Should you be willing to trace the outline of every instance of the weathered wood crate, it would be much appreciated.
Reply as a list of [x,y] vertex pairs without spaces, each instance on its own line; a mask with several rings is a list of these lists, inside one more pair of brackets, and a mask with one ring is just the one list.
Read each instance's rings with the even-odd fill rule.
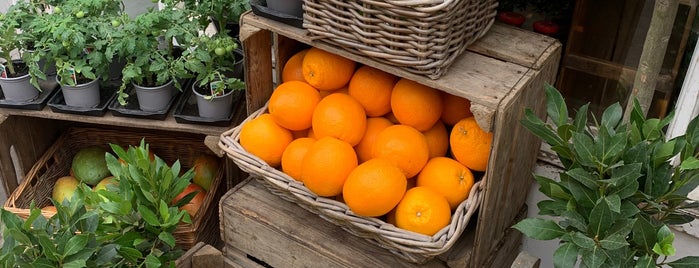
[[[240,34],[245,54],[247,92],[246,99],[248,115],[264,106],[275,87],[275,81],[280,81],[281,71],[273,66],[282,66],[296,51],[312,46],[340,55],[364,65],[368,65],[440,90],[469,99],[471,103],[471,109],[482,129],[493,133],[493,144],[487,171],[482,178],[484,195],[475,225],[461,235],[470,242],[460,250],[468,256],[465,262],[469,267],[485,267],[493,265],[493,261],[500,263],[511,263],[516,254],[496,258],[498,249],[507,243],[506,235],[522,210],[532,179],[531,175],[540,143],[538,139],[519,124],[525,108],[532,108],[540,118],[545,114],[544,83],[553,84],[557,72],[562,45],[555,39],[520,29],[497,24],[493,26],[487,34],[469,47],[452,65],[449,72],[435,80],[411,73],[349,53],[343,48],[310,38],[306,30],[292,27],[247,13],[242,17]],[[299,256],[291,255],[286,263],[298,260]],[[222,228],[225,233],[229,227],[224,221]],[[275,211],[281,215],[286,212]],[[256,239],[262,239],[261,233]]]
[[[470,232],[462,236],[450,250],[424,264],[420,265],[408,262],[396,256],[387,250],[370,243],[364,239],[353,235],[334,224],[325,220],[293,203],[287,201],[269,191],[255,178],[250,177],[225,194],[220,201],[221,236],[224,243],[223,254],[226,267],[390,267],[466,267],[471,257],[475,232]],[[508,267],[519,251],[521,234],[513,229],[508,229],[501,240],[497,251],[492,252],[496,255],[490,256],[493,267]],[[526,215],[526,208],[516,216],[517,221]]]

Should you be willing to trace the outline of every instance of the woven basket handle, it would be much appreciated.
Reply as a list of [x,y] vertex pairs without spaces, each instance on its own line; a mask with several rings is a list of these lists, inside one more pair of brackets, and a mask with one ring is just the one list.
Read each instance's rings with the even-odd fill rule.
[[[386,0],[384,1],[393,5],[398,6],[414,8],[422,12],[432,12],[440,10],[451,4],[455,1],[468,1],[466,0]],[[419,7],[419,6],[429,5],[431,7]]]

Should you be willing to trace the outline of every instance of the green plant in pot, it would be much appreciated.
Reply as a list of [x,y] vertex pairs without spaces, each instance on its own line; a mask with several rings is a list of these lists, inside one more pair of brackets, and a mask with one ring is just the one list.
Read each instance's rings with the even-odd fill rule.
[[115,43],[114,39],[120,37],[119,28],[112,27],[112,22],[123,15],[123,5],[121,1],[113,0],[76,0],[62,2],[54,7],[54,12],[37,18],[36,24],[43,26],[39,30],[50,34],[43,35],[42,39],[36,41],[36,52],[34,57],[41,58],[48,58],[56,63],[57,75],[56,80],[61,85],[66,104],[70,106],[83,107],[93,107],[100,103],[100,89],[99,79],[107,80],[110,65],[112,60],[117,53],[116,48],[110,44]]
[[[41,88],[36,80],[32,80],[30,74],[30,67],[34,65],[31,61],[33,60],[28,51],[29,44],[33,41],[29,30],[22,27],[28,25],[33,18],[40,12],[32,3],[21,1],[12,5],[5,14],[0,14],[0,58],[5,62],[0,67],[0,87],[2,88],[4,99],[9,101],[22,102],[31,101],[37,97]],[[13,58],[15,52],[17,57]]]
[[174,261],[184,253],[177,245],[173,234],[180,223],[192,223],[189,214],[179,208],[188,203],[197,193],[188,194],[178,201],[172,202],[190,183],[194,173],[193,169],[183,171],[179,160],[169,166],[159,157],[151,158],[149,147],[143,139],[139,146],[124,148],[111,144],[114,154],[106,152],[105,157],[109,170],[114,176],[114,183],[95,191],[82,182],[72,199],[59,203],[52,200],[57,213],[49,219],[42,216],[40,209],[31,204],[30,215],[25,221],[7,210],[0,209],[0,222],[3,226],[3,245],[0,249],[0,267],[174,267]]
[[[530,110],[526,110],[522,124],[534,134],[550,145],[564,167],[558,179],[534,176],[540,186],[539,190],[550,199],[538,202],[539,214],[556,218],[529,218],[513,226],[531,238],[543,240],[560,239],[560,245],[553,255],[554,267],[575,267],[579,260],[582,267],[697,267],[699,257],[686,257],[673,261],[667,261],[667,257],[676,254],[673,245],[674,235],[669,226],[691,222],[694,218],[683,213],[681,209],[694,207],[698,204],[689,201],[685,195],[699,183],[699,163],[697,147],[699,147],[699,118],[692,119],[685,135],[668,139],[662,131],[671,121],[671,115],[663,119],[646,118],[637,102],[628,122],[622,122],[622,108],[617,102],[605,110],[600,121],[594,118],[594,127],[588,126],[588,105],[582,106],[569,121],[567,107],[561,94],[554,87],[546,86],[548,123],[539,118]],[[673,158],[678,164],[673,166]]]
[[241,14],[251,9],[249,0],[183,0],[185,7],[190,10],[199,15],[197,20],[202,28],[206,28],[212,21],[218,32],[226,34],[237,39],[239,34],[239,22]]
[[122,39],[120,46],[126,63],[122,72],[122,84],[119,90],[118,101],[123,105],[127,104],[128,93],[126,91],[127,87],[133,86],[136,92],[140,109],[146,111],[160,111],[165,109],[175,95],[175,90],[181,89],[181,80],[190,76],[185,67],[185,63],[181,55],[183,47],[175,46],[175,42],[188,43],[198,35],[196,22],[189,21],[191,14],[186,10],[174,7],[167,6],[161,10],[151,9],[147,12],[139,15],[132,21],[126,23],[124,27],[127,38]]
[[200,117],[208,118],[221,119],[229,117],[231,113],[235,100],[239,98],[245,88],[245,84],[242,80],[242,71],[236,72],[236,66],[242,66],[242,55],[236,52],[238,45],[232,37],[219,33],[211,37],[206,36],[202,36],[194,40],[193,45],[193,49],[185,51],[183,55],[186,68],[195,74],[194,82],[192,86],[192,90],[197,97],[197,105]]

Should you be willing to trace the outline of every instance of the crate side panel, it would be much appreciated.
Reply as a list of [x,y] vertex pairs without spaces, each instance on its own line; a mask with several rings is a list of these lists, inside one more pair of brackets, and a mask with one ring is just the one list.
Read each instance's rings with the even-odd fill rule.
[[[221,201],[223,220],[222,232],[225,232],[225,247],[241,251],[274,267],[419,267],[416,264],[408,263],[389,252],[354,235],[308,211],[273,194],[258,181],[254,180],[237,189],[236,193],[228,195]],[[421,267],[445,267],[445,263],[435,258]]]
[[545,113],[545,103],[544,84],[554,82],[560,56],[560,45],[555,45],[546,50],[544,54],[548,54],[546,62],[540,71],[532,70],[525,74],[521,81],[502,103],[496,114],[495,128],[493,140],[493,147],[486,177],[483,205],[479,215],[478,233],[476,239],[476,257],[475,264],[483,263],[484,259],[494,248],[497,242],[502,238],[525,201],[532,181],[532,172],[540,145],[540,140],[523,127],[520,122],[524,115],[525,108],[530,108],[541,118]]
[[247,114],[249,115],[263,106],[269,98],[274,87],[272,76],[273,76],[272,55],[271,49],[272,45],[272,39],[270,31],[261,29],[244,23],[241,27],[241,39],[244,53],[246,92]]

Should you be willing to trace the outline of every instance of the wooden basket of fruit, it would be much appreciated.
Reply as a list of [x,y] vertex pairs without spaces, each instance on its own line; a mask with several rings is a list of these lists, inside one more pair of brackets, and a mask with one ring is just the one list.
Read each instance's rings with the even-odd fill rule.
[[498,3],[496,0],[456,0],[434,1],[423,0],[407,1],[396,0],[380,1],[370,0],[352,1],[330,0],[304,0],[304,18],[303,27],[309,30],[312,37],[336,45],[356,54],[370,57],[381,62],[402,68],[408,71],[437,79],[445,72],[449,66],[465,49],[469,45],[484,35],[493,24]]
[[149,145],[150,151],[170,165],[179,159],[183,172],[191,168],[195,168],[195,176],[184,192],[195,190],[200,191],[188,205],[182,207],[193,215],[191,224],[180,223],[173,233],[177,244],[186,250],[190,248],[200,241],[212,244],[219,240],[218,233],[209,231],[218,229],[218,201],[225,191],[225,187],[220,185],[223,177],[222,159],[203,153],[208,151],[202,140],[192,137],[185,137],[154,133],[94,128],[70,128],[43,154],[26,175],[23,181],[7,200],[3,208],[25,219],[30,215],[30,205],[33,201],[37,207],[42,208],[42,214],[48,217],[55,215],[50,198],[70,198],[76,190],[77,184],[83,182],[96,189],[108,181],[110,174],[104,163],[105,152],[111,152],[109,144],[116,144],[126,149],[130,146],[138,146],[143,138]]
[[[366,238],[411,262],[422,263],[448,250],[462,234],[481,202],[482,192],[480,178],[487,165],[493,135],[481,130],[470,113],[468,100],[393,75],[366,65],[357,67],[355,62],[313,47],[296,53],[285,65],[281,83],[272,93],[266,105],[254,112],[237,127],[222,133],[219,145],[240,168],[263,182],[272,192],[295,203],[358,236]],[[313,67],[312,76],[294,77],[293,65],[299,58],[303,56],[303,63]],[[442,108],[455,106],[455,110]]]

